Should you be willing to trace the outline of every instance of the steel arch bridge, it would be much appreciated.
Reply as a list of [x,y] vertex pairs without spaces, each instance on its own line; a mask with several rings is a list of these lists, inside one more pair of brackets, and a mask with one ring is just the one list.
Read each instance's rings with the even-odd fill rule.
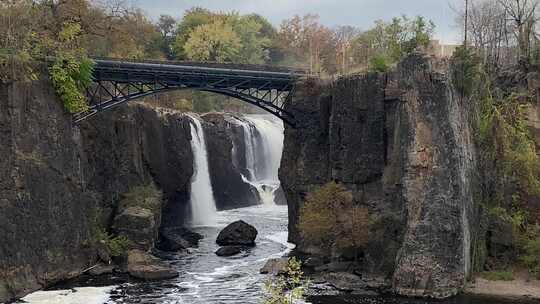
[[305,71],[299,70],[253,65],[244,65],[147,61],[141,62],[106,59],[95,59],[95,65],[93,75],[93,83],[87,90],[87,97],[89,101],[89,110],[72,115],[74,122],[78,123],[99,113],[130,101],[160,93],[176,90],[189,89],[216,93],[242,100],[258,107],[278,117],[288,124],[294,126],[295,122],[294,116],[285,110],[285,105],[290,99],[296,83],[300,78],[306,75]]

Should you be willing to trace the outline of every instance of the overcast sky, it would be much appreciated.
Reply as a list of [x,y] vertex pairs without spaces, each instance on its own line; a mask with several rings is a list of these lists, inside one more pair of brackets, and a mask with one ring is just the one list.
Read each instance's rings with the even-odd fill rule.
[[285,19],[292,17],[296,14],[301,15],[312,13],[319,15],[323,24],[332,27],[339,25],[353,25],[365,30],[371,26],[374,20],[381,19],[388,20],[395,16],[406,14],[410,16],[421,15],[433,20],[437,24],[436,38],[440,39],[447,43],[453,43],[459,40],[460,32],[455,25],[455,14],[451,7],[458,7],[463,0],[133,0],[135,5],[144,9],[153,19],[157,19],[161,14],[168,14],[180,18],[185,10],[196,5],[216,11],[229,11],[234,10],[243,13],[256,13],[264,16],[277,26]]

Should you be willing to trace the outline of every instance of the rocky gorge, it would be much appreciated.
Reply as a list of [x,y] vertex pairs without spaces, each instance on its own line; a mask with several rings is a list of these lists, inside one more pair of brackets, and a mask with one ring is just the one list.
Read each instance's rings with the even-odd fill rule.
[[[194,157],[190,144],[192,118],[178,112],[137,104],[121,107],[110,113],[79,125],[74,125],[69,114],[65,113],[48,81],[37,81],[29,83],[13,83],[0,86],[1,172],[0,185],[0,233],[3,240],[0,250],[0,302],[20,297],[30,292],[78,275],[92,267],[100,260],[107,259],[100,255],[100,242],[96,242],[96,231],[129,237],[132,249],[142,251],[127,258],[143,262],[152,258],[142,254],[156,247],[178,249],[187,247],[197,240],[178,245],[178,241],[171,244],[190,217],[190,185],[194,170]],[[257,201],[259,193],[253,186],[242,181],[242,169],[234,166],[233,144],[245,141],[236,117],[231,115],[211,114],[200,118],[207,137],[211,178],[218,208],[227,209],[251,205]],[[139,199],[152,189],[156,192],[145,199]]]
[[[203,235],[186,229],[193,217],[193,180],[199,173],[196,164],[201,155],[193,144],[203,145],[209,183],[203,191],[215,200],[214,212],[221,209],[228,219],[238,220],[235,209],[269,201],[288,205],[288,240],[296,245],[294,253],[304,259],[306,268],[318,281],[329,282],[345,291],[387,292],[410,297],[446,298],[462,292],[473,272],[477,243],[485,240],[489,225],[482,219],[483,211],[474,201],[477,161],[467,100],[459,97],[445,73],[436,69],[428,59],[417,55],[404,60],[393,72],[344,76],[334,81],[307,78],[300,83],[286,108],[298,120],[295,128],[256,118],[224,113],[190,114],[140,103],[124,105],[75,126],[62,107],[48,81],[0,84],[0,237],[4,240],[0,245],[0,302],[11,300],[81,274],[99,264],[115,260],[123,271],[138,279],[173,278],[184,272],[152,256],[155,249],[191,255],[189,248],[204,240]],[[351,267],[350,251],[328,252],[304,239],[298,228],[301,207],[309,193],[332,180],[341,184],[352,193],[355,204],[367,208],[369,215],[369,243],[359,249],[361,258]],[[229,240],[221,243],[232,247],[224,255],[240,253],[260,262],[252,252],[281,249],[268,241],[284,234],[266,222],[262,222],[269,234],[253,248],[257,230],[248,229],[247,249]],[[129,239],[129,252],[114,258],[103,253],[103,243],[96,239],[96,232]],[[198,264],[189,265],[188,275],[201,276],[203,281],[237,266],[225,264],[234,260],[211,260],[218,265],[203,276],[197,273]],[[250,218],[262,217],[269,222],[284,211],[271,209],[245,211]],[[285,262],[277,260],[264,272],[279,273]],[[201,245],[214,255],[214,248],[206,242]],[[497,245],[502,239],[494,237],[490,244]],[[250,281],[249,292],[259,283]],[[279,176],[271,169],[279,165]]]

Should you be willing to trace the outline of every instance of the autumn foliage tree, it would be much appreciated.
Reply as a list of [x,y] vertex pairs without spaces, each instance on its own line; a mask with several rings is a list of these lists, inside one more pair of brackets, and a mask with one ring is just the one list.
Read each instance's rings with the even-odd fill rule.
[[357,257],[358,250],[365,246],[369,240],[369,224],[370,220],[367,208],[361,206],[355,203],[351,193],[342,185],[334,182],[330,182],[309,193],[300,211],[300,219],[298,227],[305,243],[311,245],[324,249],[332,253],[339,252],[353,248]]

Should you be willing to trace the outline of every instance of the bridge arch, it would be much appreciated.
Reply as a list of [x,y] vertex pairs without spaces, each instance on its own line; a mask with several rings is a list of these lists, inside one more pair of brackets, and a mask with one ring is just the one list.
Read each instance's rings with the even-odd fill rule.
[[95,60],[96,64],[93,75],[94,83],[87,91],[87,95],[89,102],[89,110],[74,114],[73,119],[76,124],[101,112],[131,101],[157,94],[171,91],[188,89],[215,93],[238,99],[256,106],[278,117],[288,124],[294,126],[295,122],[294,116],[285,110],[285,105],[290,101],[296,82],[305,75],[304,71],[271,68],[262,66],[230,65],[199,66],[195,64],[160,62],[135,62],[111,60]]

